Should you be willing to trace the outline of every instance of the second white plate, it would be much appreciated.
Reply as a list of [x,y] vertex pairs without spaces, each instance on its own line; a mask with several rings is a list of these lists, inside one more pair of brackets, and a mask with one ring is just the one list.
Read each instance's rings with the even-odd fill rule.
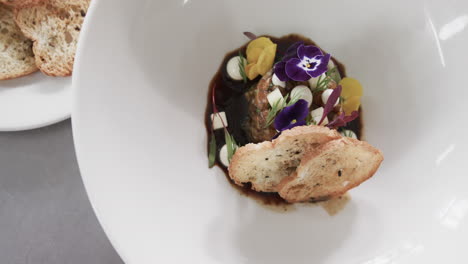
[[71,77],[50,77],[38,72],[21,78],[4,81],[0,81],[0,131],[17,131],[38,128],[62,121],[70,117],[71,107],[70,105],[71,101]]

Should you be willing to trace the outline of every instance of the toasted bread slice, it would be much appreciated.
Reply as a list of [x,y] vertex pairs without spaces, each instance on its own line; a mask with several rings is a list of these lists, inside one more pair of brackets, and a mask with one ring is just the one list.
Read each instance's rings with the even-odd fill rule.
[[33,48],[35,55],[37,65],[41,71],[48,75],[55,76],[68,76],[72,74],[75,54],[78,40],[81,29],[89,4],[90,0],[48,0],[35,5],[30,5],[16,9],[16,22],[26,36],[32,39],[34,42]]
[[0,4],[0,80],[10,79],[20,77],[29,74],[38,70],[35,64],[34,55],[32,49],[32,41],[31,41],[25,37],[15,23],[13,17],[13,11],[7,6]]
[[277,186],[282,179],[290,175],[295,171],[305,153],[310,151],[329,141],[342,137],[337,131],[320,126],[301,126],[285,131],[276,139],[271,142],[267,141],[257,144],[248,144],[238,149],[232,159],[229,168],[229,174],[236,184],[241,185],[250,182],[254,190],[265,192],[278,192]]
[[344,194],[348,190],[357,186],[374,175],[383,160],[383,156],[381,152],[366,142],[350,138],[341,138],[327,143],[305,155],[295,173],[288,177],[284,178],[278,187],[280,196],[289,202],[295,202],[324,200]]

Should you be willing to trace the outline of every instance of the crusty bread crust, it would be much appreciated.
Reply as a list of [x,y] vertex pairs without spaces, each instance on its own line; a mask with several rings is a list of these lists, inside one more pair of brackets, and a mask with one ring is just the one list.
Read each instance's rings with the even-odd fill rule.
[[35,64],[34,57],[32,50],[32,42],[23,35],[19,28],[15,23],[13,17],[13,10],[9,7],[0,4],[0,76],[0,80],[6,80],[21,77],[37,71],[38,69]]
[[42,2],[48,1],[46,0],[0,0],[0,3],[3,3],[10,6],[18,8],[18,7],[22,7],[34,5],[39,4]]
[[314,200],[327,199],[342,195],[351,189],[359,185],[374,175],[383,160],[383,156],[381,152],[366,142],[350,138],[341,138],[327,143],[318,148],[311,151],[305,155],[296,171],[290,176],[283,179],[278,187],[280,196],[289,202],[300,202]]
[[16,22],[26,36],[34,41],[33,49],[36,63],[40,70],[44,73],[51,76],[68,76],[72,75],[75,54],[80,31],[83,22],[86,15],[90,0],[49,0],[47,1],[33,2],[33,4],[25,5],[15,9],[15,18]]
[[239,185],[250,182],[254,190],[265,192],[278,192],[277,186],[283,179],[295,171],[305,153],[310,151],[329,141],[342,137],[337,131],[321,126],[301,126],[283,132],[277,139],[256,144],[248,144],[238,149],[232,159],[229,168],[229,175],[234,182]]

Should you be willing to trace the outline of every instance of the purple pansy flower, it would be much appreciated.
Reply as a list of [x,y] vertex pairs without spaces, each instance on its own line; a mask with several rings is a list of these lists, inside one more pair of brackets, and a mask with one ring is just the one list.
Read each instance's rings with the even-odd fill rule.
[[274,123],[275,129],[280,132],[297,126],[301,126],[306,125],[306,118],[309,112],[308,101],[301,99],[294,104],[290,106],[283,108],[280,113],[276,117]]
[[289,59],[297,57],[297,49],[300,45],[304,45],[302,41],[300,41],[295,43],[288,47],[288,48],[280,61],[274,65],[274,72],[281,81],[285,81],[289,80],[285,70],[286,63]]
[[[278,78],[282,81],[286,81],[290,79],[297,81],[306,81],[311,78],[315,78],[327,71],[327,66],[331,56],[328,54],[324,55],[319,48],[311,45],[310,46],[306,46],[300,43],[295,43],[287,51],[282,61],[275,64],[274,71]],[[296,53],[295,54],[290,51],[296,49]]]

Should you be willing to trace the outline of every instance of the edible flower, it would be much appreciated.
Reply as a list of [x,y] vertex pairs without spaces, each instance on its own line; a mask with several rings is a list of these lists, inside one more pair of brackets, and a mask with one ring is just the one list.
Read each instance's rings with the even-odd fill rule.
[[363,94],[363,89],[361,85],[358,80],[348,77],[344,77],[339,83],[342,87],[342,91],[341,95],[342,101],[342,107],[344,112],[349,115],[353,113],[354,111],[358,111],[360,104],[360,99]]
[[297,100],[297,102],[290,106],[285,107],[281,111],[276,117],[274,122],[274,126],[276,130],[280,132],[286,130],[293,128],[293,127],[306,125],[306,118],[309,112],[308,102],[303,99]]
[[248,78],[251,80],[255,79],[258,75],[264,75],[272,68],[275,58],[277,45],[272,42],[269,38],[265,37],[258,37],[250,42],[247,47],[246,51],[248,64],[245,68],[245,72]]
[[[342,97],[343,95],[343,87],[340,85],[338,85],[337,88],[333,89],[333,91],[330,95],[324,107],[324,110],[323,115],[321,119],[318,123],[319,126],[327,116],[333,109],[335,104],[339,99],[341,94]],[[346,126],[348,122],[350,122],[357,118],[359,116],[359,112],[357,110],[351,112],[350,115],[346,115],[344,111],[333,120],[333,121],[326,125],[328,127],[332,129],[335,129],[344,126]]]
[[[306,46],[301,43],[295,43],[290,47],[281,61],[275,64],[274,71],[278,78],[282,81],[286,81],[289,79],[296,81],[306,81],[312,78],[316,78],[327,71],[327,66],[331,56],[328,54],[324,55],[320,49],[312,45]],[[295,54],[290,52],[295,50],[296,50]]]

